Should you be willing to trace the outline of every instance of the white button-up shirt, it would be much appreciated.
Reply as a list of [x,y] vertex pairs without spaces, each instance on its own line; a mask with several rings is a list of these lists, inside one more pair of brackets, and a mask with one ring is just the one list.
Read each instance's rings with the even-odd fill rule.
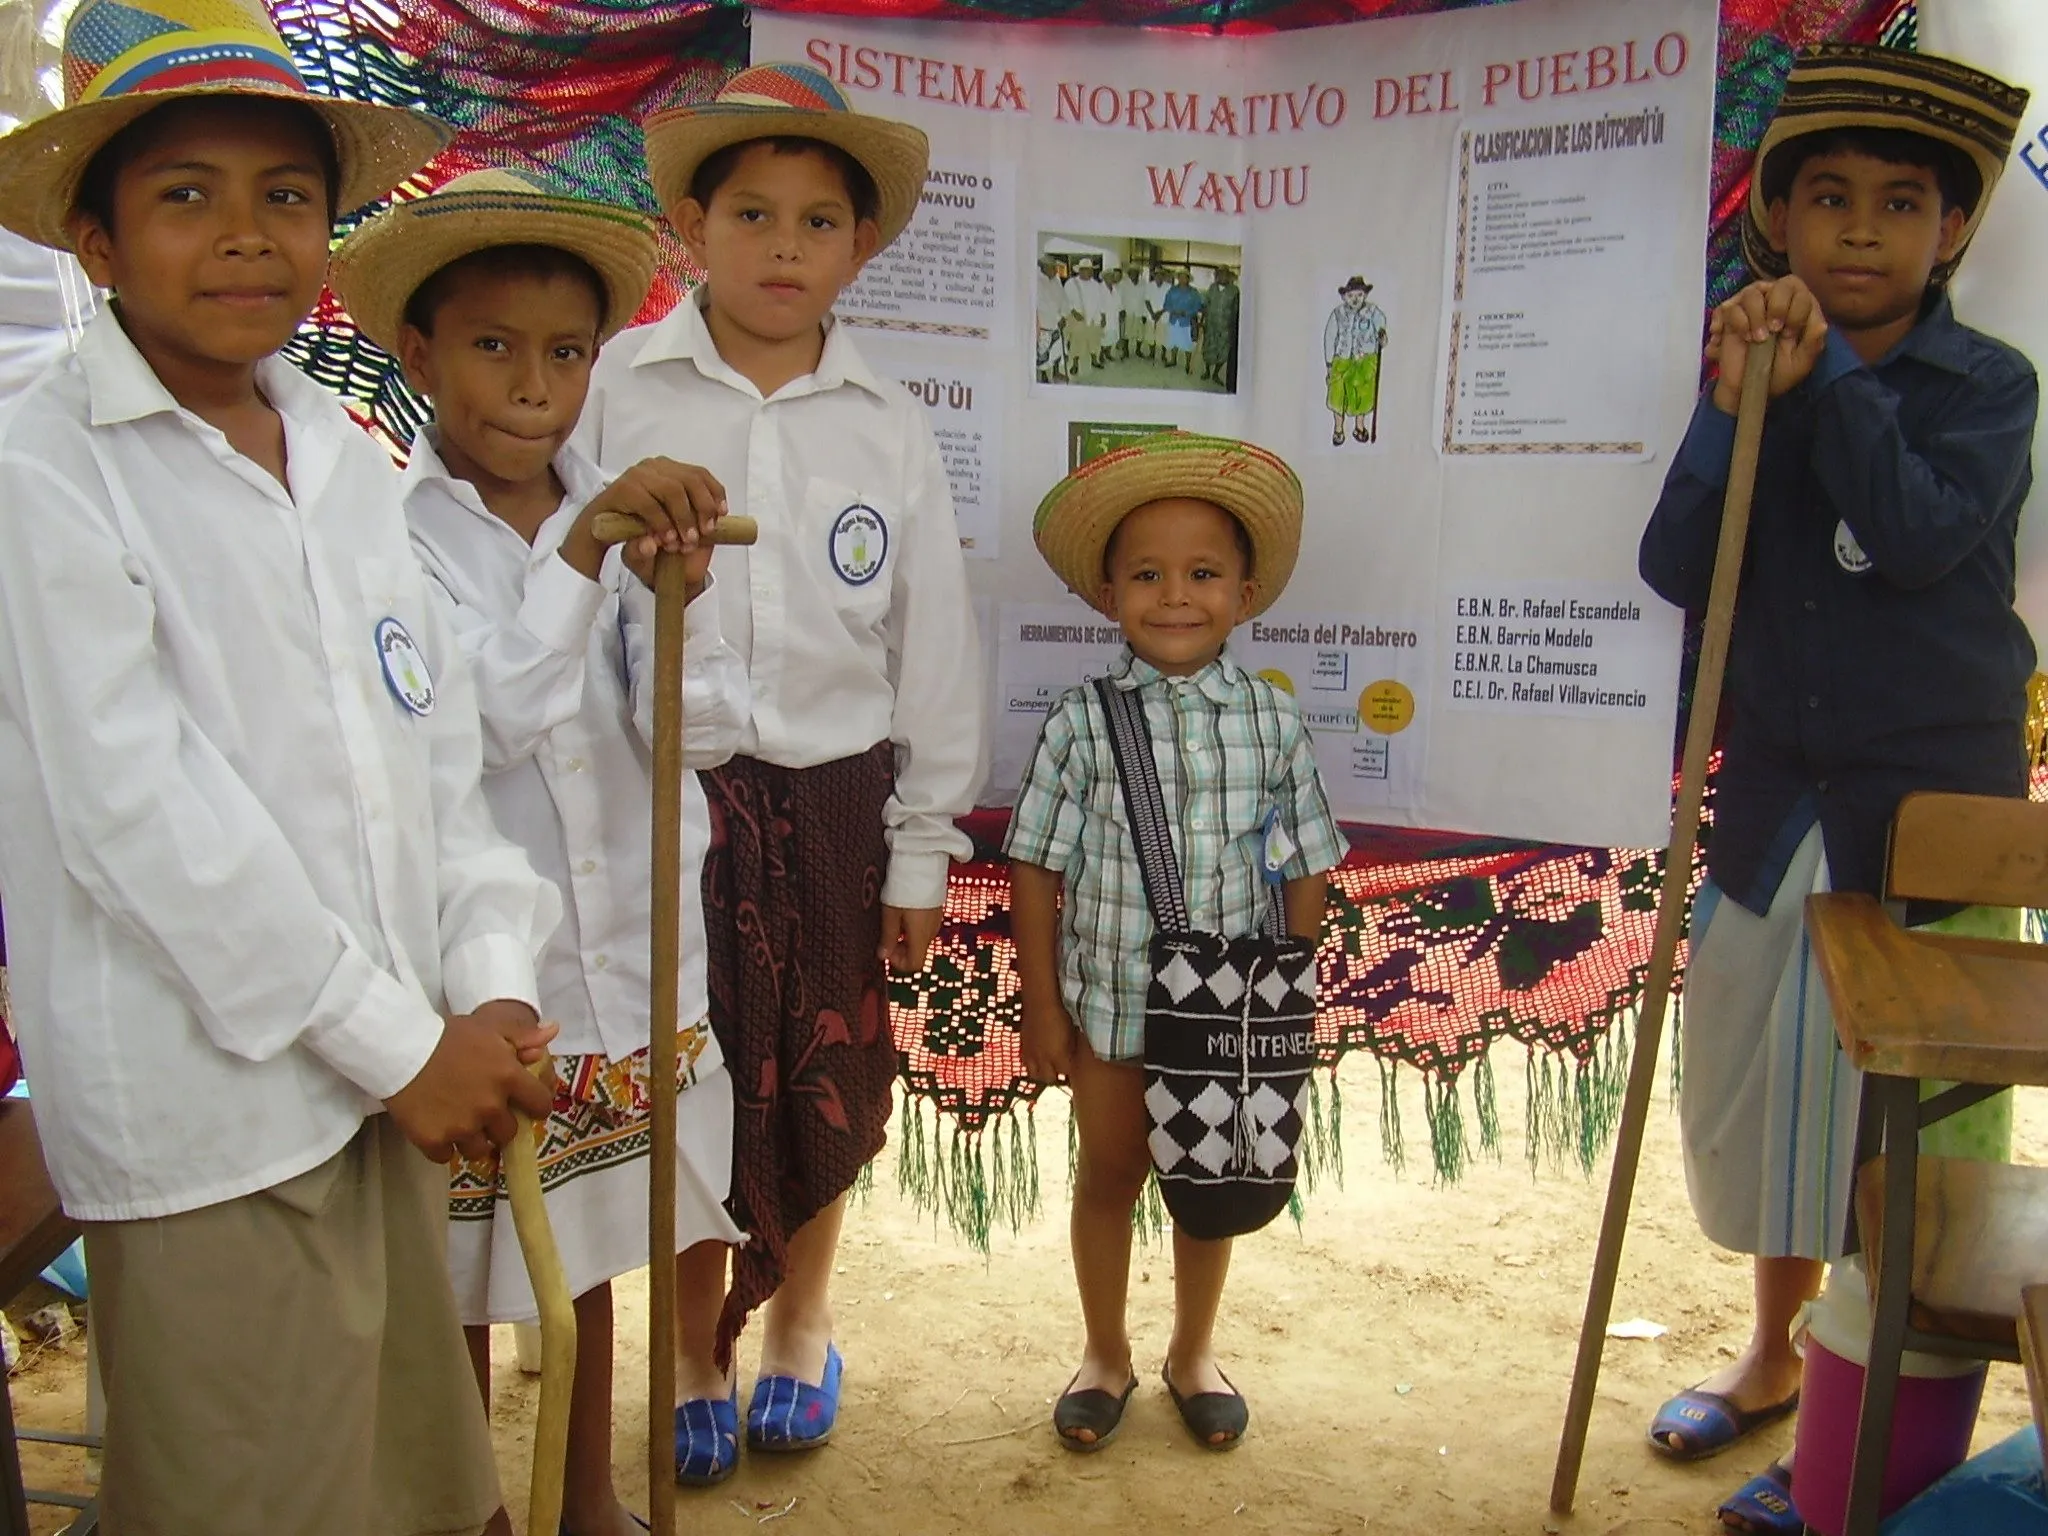
[[[540,989],[545,1015],[562,1027],[553,1049],[622,1059],[649,1044],[653,666],[653,595],[613,551],[595,583],[561,560],[557,551],[585,505],[605,487],[607,477],[572,447],[561,451],[554,466],[568,494],[531,544],[488,509],[471,483],[450,476],[428,430],[417,438],[403,484],[415,551],[441,591],[475,680],[483,722],[484,789],[498,827],[564,895],[564,915],[540,960]],[[689,768],[713,767],[730,757],[748,713],[744,667],[719,635],[716,596],[708,591],[685,609],[684,754]],[[710,832],[705,798],[693,772],[683,785],[683,926],[678,1020],[693,1025],[707,1013],[705,939],[699,891]],[[716,1065],[715,1045],[698,1069]]]
[[901,907],[938,907],[944,900],[948,858],[968,856],[971,845],[952,823],[971,808],[982,778],[983,669],[948,479],[926,415],[905,390],[872,374],[844,328],[830,322],[819,367],[767,398],[719,356],[696,302],[685,301],[660,323],[624,332],[603,349],[576,443],[613,473],[654,454],[704,466],[724,484],[731,510],[756,517],[762,530],[758,545],[722,547],[714,557],[721,629],[748,669],[752,709],[738,753],[789,768],[819,766],[893,741],[898,779],[884,812],[890,857],[882,900]]
[[74,257],[38,245],[0,228],[0,405],[5,403],[35,380],[44,368],[73,349],[96,306],[96,295]]
[[[257,383],[284,420],[289,490],[172,398],[108,311],[90,325],[78,349],[0,415],[0,861],[16,1018],[49,1168],[69,1213],[92,1221],[158,1217],[263,1189],[322,1163],[423,1066],[442,1034],[441,1014],[504,998],[538,1004],[533,961],[558,917],[559,898],[493,828],[479,785],[480,743],[474,696],[453,637],[408,546],[394,470],[333,397],[278,358],[260,364]],[[389,620],[404,626],[432,679],[429,711],[416,667],[379,662]]]

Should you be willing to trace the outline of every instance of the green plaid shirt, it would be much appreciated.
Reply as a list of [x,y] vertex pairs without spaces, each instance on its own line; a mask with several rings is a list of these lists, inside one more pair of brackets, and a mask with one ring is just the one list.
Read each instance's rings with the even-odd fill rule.
[[[1294,846],[1280,873],[1290,880],[1329,870],[1348,850],[1329,809],[1293,698],[1223,657],[1189,678],[1168,678],[1127,650],[1109,675],[1117,687],[1141,691],[1194,929],[1236,937],[1257,931],[1273,889],[1264,878],[1265,829],[1271,811]],[[1092,684],[1070,689],[1052,706],[1020,789],[1005,846],[1010,858],[1060,873],[1063,880],[1060,957],[1063,997],[1071,1015],[1103,1060],[1134,1060],[1142,1055],[1145,1001],[1150,978],[1149,945],[1155,932],[1118,783],[1106,720]]]

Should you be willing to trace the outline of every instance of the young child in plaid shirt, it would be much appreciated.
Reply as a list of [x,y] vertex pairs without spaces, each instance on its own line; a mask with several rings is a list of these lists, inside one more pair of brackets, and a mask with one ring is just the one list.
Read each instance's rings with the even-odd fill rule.
[[[1067,586],[1121,626],[1127,644],[1110,680],[1142,697],[1194,928],[1235,937],[1256,932],[1269,897],[1268,860],[1278,866],[1288,932],[1314,940],[1322,927],[1327,872],[1345,856],[1293,698],[1240,667],[1225,651],[1230,631],[1278,599],[1298,555],[1303,493],[1294,472],[1267,451],[1237,441],[1177,432],[1156,436],[1081,466],[1041,502],[1033,528],[1040,551]],[[1109,1441],[1137,1384],[1125,1319],[1132,1213],[1151,1167],[1142,1054],[1153,925],[1127,820],[1102,706],[1091,685],[1071,689],[1053,705],[1021,788],[1005,848],[1012,860],[1014,930],[1022,989],[1024,1067],[1038,1081],[1070,1083],[1080,1148],[1070,1235],[1086,1333],[1085,1359],[1055,1408],[1054,1427],[1069,1450],[1093,1451]],[[1230,1259],[1230,1241],[1202,1241],[1174,1231],[1175,1326],[1162,1377],[1187,1427],[1206,1449],[1237,1445],[1248,1423],[1248,1406],[1217,1365],[1211,1338]]]

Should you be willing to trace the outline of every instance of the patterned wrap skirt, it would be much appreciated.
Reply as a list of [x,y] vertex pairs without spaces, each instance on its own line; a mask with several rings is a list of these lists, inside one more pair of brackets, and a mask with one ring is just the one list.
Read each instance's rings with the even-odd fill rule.
[[[571,1292],[575,1296],[648,1263],[649,1054],[644,1050],[618,1061],[594,1052],[556,1057],[558,1088],[553,1111],[536,1129],[542,1191]],[[733,1112],[731,1084],[712,1030],[704,1022],[678,1029],[676,1251],[702,1241],[743,1242],[724,1205],[730,1184]],[[538,1313],[498,1164],[456,1160],[450,1186],[449,1272],[464,1325],[534,1320]]]
[[881,889],[887,859],[883,815],[894,781],[894,746],[886,741],[855,757],[795,770],[743,757],[702,776],[713,830],[704,879],[711,1021],[731,1073],[735,1117],[729,1214],[750,1239],[735,1255],[733,1279],[718,1332],[717,1359],[726,1363],[749,1314],[775,1293],[784,1277],[790,1236],[847,1190],[884,1145],[899,1061],[888,1025],[884,969],[880,959]]

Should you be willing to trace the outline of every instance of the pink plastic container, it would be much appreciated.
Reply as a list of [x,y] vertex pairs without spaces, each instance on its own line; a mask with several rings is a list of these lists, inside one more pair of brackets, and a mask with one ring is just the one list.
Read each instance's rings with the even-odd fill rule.
[[[1792,1499],[1805,1523],[1822,1536],[1840,1536],[1845,1520],[1870,1333],[1869,1309],[1861,1269],[1852,1261],[1835,1266],[1829,1277],[1828,1290],[1809,1315],[1801,1401],[1796,1428]],[[1986,1378],[1984,1363],[1907,1353],[1902,1362],[1890,1455],[1884,1482],[1882,1513],[1887,1517],[1967,1458]]]

